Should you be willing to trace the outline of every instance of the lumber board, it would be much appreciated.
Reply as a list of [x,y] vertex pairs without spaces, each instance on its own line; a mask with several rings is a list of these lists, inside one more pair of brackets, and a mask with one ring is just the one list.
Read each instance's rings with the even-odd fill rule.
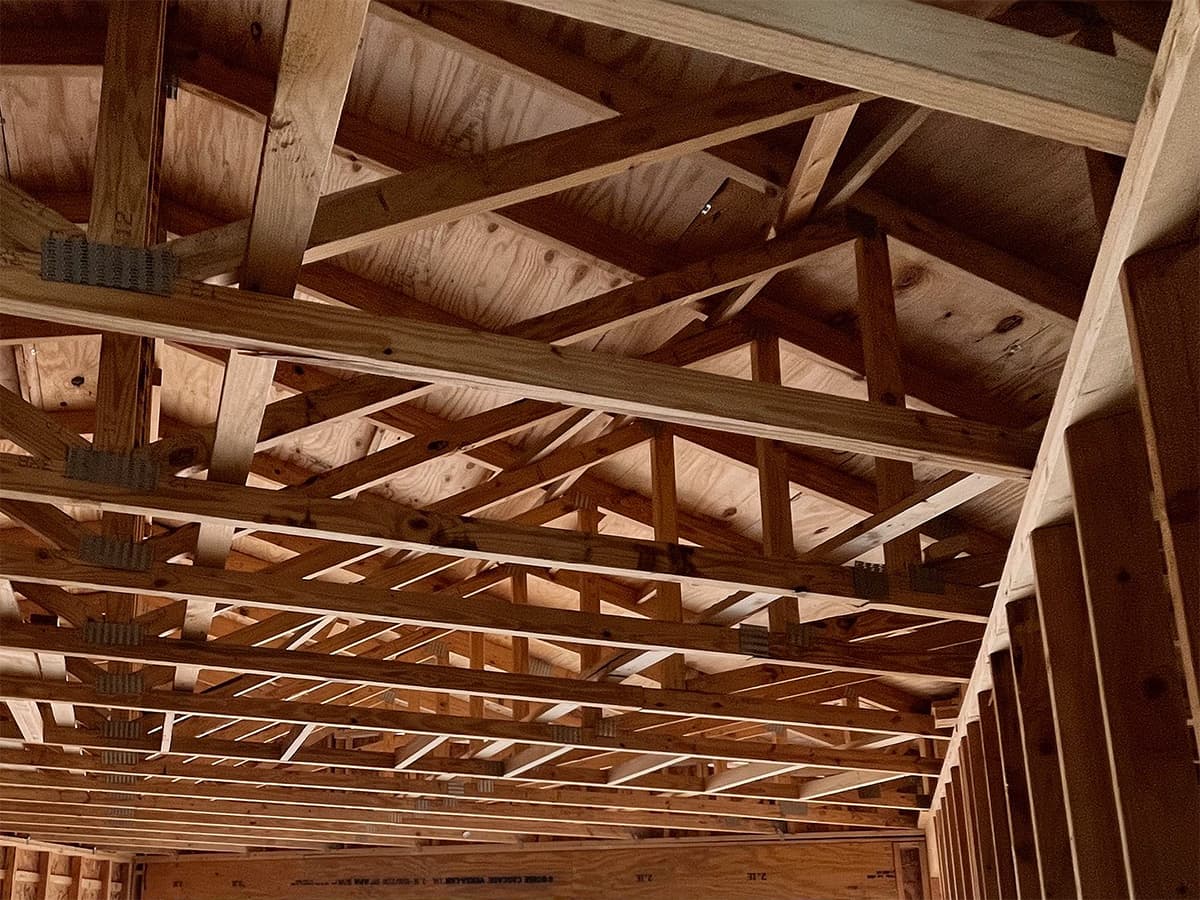
[[0,455],[0,498],[41,502],[75,502],[122,511],[163,515],[190,521],[212,521],[254,530],[408,550],[436,551],[463,558],[490,559],[663,581],[686,581],[742,590],[793,594],[815,598],[854,598],[880,610],[980,621],[988,592],[950,583],[938,594],[912,588],[908,574],[891,574],[885,595],[866,599],[856,592],[852,568],[776,558],[750,558],[727,551],[604,535],[579,535],[547,527],[517,525],[412,509],[371,495],[341,501],[288,495],[266,489],[204,482],[173,477],[160,477],[155,491],[67,479],[60,469],[36,465],[24,458]]
[[[1194,175],[1195,134],[1200,133],[1200,8],[1191,0],[1181,0],[1172,5],[1126,163],[1087,290],[1070,351],[1016,529],[981,652],[965,700],[960,724],[976,714],[978,692],[987,688],[991,672],[983,657],[1005,646],[1004,606],[1013,599],[1033,594],[1033,572],[1028,540],[1035,529],[1071,519],[1073,498],[1064,449],[1064,433],[1073,423],[1127,408],[1137,403],[1132,358],[1119,289],[1119,274],[1126,259],[1148,249],[1196,237],[1200,226],[1200,181]],[[946,759],[957,758],[958,727]]]
[[854,843],[846,840],[817,843],[739,844],[616,846],[604,849],[544,849],[534,853],[504,854],[461,851],[453,855],[391,855],[371,857],[352,855],[323,860],[293,860],[300,885],[282,891],[269,861],[251,858],[214,860],[205,867],[170,861],[152,863],[147,870],[147,900],[169,897],[177,881],[190,891],[203,884],[213,885],[213,900],[236,897],[239,889],[225,886],[239,880],[268,900],[287,896],[303,900],[324,897],[342,879],[364,878],[398,885],[413,898],[446,898],[479,891],[501,900],[526,897],[534,891],[589,900],[617,895],[642,900],[662,900],[685,892],[700,896],[776,897],[782,884],[807,896],[893,900],[897,894],[893,842]]
[[178,285],[171,302],[114,289],[43,282],[18,258],[6,253],[0,263],[0,294],[13,312],[39,315],[46,319],[248,351],[271,357],[308,362],[316,359],[371,374],[515,391],[534,399],[602,409],[687,425],[730,430],[753,436],[946,465],[1011,478],[1027,474],[1037,437],[976,422],[741,380],[573,348],[566,348],[424,322],[382,317],[191,282]]
[[[1200,722],[1200,293],[1195,286],[1200,273],[1200,242],[1195,241],[1142,253],[1126,262],[1121,275],[1122,294],[1133,354],[1134,372],[1154,495],[1154,512],[1162,533],[1164,558],[1176,619],[1176,633],[1185,659],[1184,672],[1193,722]],[[1194,730],[1200,749],[1200,727]]]
[[[939,768],[937,759],[858,749],[843,750],[699,737],[686,737],[653,732],[612,732],[586,728],[565,730],[541,724],[381,709],[376,707],[347,706],[241,697],[236,715],[240,718],[305,725],[363,728],[422,735],[439,735],[610,750],[619,750],[738,761],[788,762],[834,769],[873,769],[900,774],[936,774]],[[216,716],[229,715],[229,705],[224,698],[176,692],[149,691],[121,694],[97,694],[86,685],[52,683],[0,674],[0,694],[7,700],[40,699],[86,706]]]
[[[389,238],[556,193],[646,164],[663,161],[807,119],[867,98],[863,92],[777,75],[728,88],[694,102],[666,104],[502,147],[475,158],[437,163],[327,195],[320,201],[305,256],[306,263],[328,258]],[[239,263],[248,225],[244,220],[174,241],[172,248],[181,261],[181,271],[195,278],[233,271]]]
[[[321,193],[367,10],[367,0],[299,0],[289,5],[275,96],[262,143],[254,204],[245,236],[240,282],[246,290],[291,299]],[[208,462],[208,479],[219,482],[243,484],[249,473],[275,370],[274,361],[233,351],[227,359]],[[197,537],[196,560],[205,565],[222,565],[229,553],[234,531],[226,525],[202,523]],[[209,628],[215,609],[207,604],[188,603],[182,632],[187,639],[201,639]],[[191,687],[197,674],[191,669],[178,670],[175,683],[181,690]]]
[[1117,154],[1126,154],[1150,72],[1140,66],[942,9],[921,5],[856,2],[793,5],[747,0],[732,8],[718,0],[641,0],[633,4],[612,0],[519,0],[523,4],[626,31],[870,91],[874,93]]
[[730,695],[646,688],[640,686],[589,682],[572,679],[480,671],[391,660],[381,661],[303,651],[270,649],[251,645],[236,647],[224,642],[193,644],[147,637],[133,647],[99,647],[68,630],[8,625],[0,637],[0,646],[51,652],[96,660],[117,659],[151,665],[193,664],[207,670],[332,681],[388,687],[551,702],[564,700],[628,710],[753,721],[939,737],[930,718],[919,714],[777,701],[763,701]]
[[[137,591],[184,600],[194,597],[210,601],[392,622],[570,640],[607,646],[673,650],[698,650],[747,657],[736,630],[710,625],[667,622],[543,607],[514,607],[505,601],[475,598],[469,608],[450,596],[272,577],[258,573],[225,572],[194,566],[155,566],[148,572],[129,572],[72,562],[67,555],[47,550],[32,551],[0,544],[0,574],[21,581],[78,586],[132,593]],[[901,672],[951,680],[964,677],[966,654],[948,649],[935,655],[814,638],[807,647],[799,647],[784,634],[768,634],[767,659],[866,669],[872,674]]]
[[[1145,445],[1136,412],[1074,424],[1065,437],[1075,501],[1076,519],[1109,758],[1110,777],[1116,802],[1129,895],[1148,896],[1170,892],[1183,896],[1200,894],[1200,873],[1196,865],[1200,848],[1200,793],[1196,789],[1187,695],[1174,633],[1176,622],[1163,567],[1160,532],[1152,512],[1152,491]],[[1173,829],[1156,834],[1156,824],[1164,819],[1173,823]]]
[[1112,784],[1107,772],[1106,736],[1098,684],[1095,651],[1092,644],[1077,533],[1072,525],[1038,529],[1032,536],[1040,629],[1045,648],[1045,659],[1063,787],[1075,878],[1082,896],[1129,897],[1122,857]]

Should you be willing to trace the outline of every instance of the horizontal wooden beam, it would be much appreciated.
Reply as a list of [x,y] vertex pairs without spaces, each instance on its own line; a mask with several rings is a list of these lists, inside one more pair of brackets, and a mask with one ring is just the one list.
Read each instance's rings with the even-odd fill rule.
[[[301,768],[288,771],[218,763],[199,767],[170,760],[156,760],[131,767],[140,775],[139,794],[142,801],[211,803],[248,801],[264,805],[267,814],[284,806],[359,814],[363,811],[404,812],[417,807],[416,799],[425,798],[421,806],[431,815],[463,812],[487,816],[504,814],[555,821],[588,821],[598,811],[595,821],[610,822],[605,812],[624,813],[620,823],[635,825],[646,821],[646,815],[666,813],[700,822],[715,816],[773,823],[782,820],[866,826],[908,827],[915,821],[906,813],[840,808],[822,801],[803,809],[786,806],[773,799],[691,796],[662,796],[648,791],[568,788],[528,789],[494,780],[460,779],[461,793],[451,794],[445,781],[408,775],[388,776],[359,771],[343,775]],[[2,789],[27,788],[44,792],[69,791],[86,792],[98,802],[110,801],[109,794],[127,792],[128,786],[93,777],[118,774],[131,768],[107,763],[97,756],[81,756],[36,746],[25,751],[0,751],[0,785]],[[30,772],[31,765],[49,772]]]
[[0,296],[13,314],[231,349],[305,362],[318,361],[371,374],[520,393],[531,398],[634,415],[680,424],[728,430],[758,437],[928,463],[1007,477],[1023,477],[1029,473],[1038,443],[1037,436],[970,421],[687,370],[599,353],[430,323],[385,317],[192,282],[179,282],[167,303],[162,298],[114,289],[46,282],[35,274],[36,260],[6,253],[0,256]]
[[49,652],[95,660],[118,660],[149,665],[193,665],[204,670],[298,678],[509,699],[552,702],[563,701],[626,710],[723,719],[834,728],[869,732],[938,737],[932,717],[918,714],[739,697],[735,695],[678,690],[660,690],[631,685],[599,683],[560,678],[467,669],[252,646],[233,646],[223,642],[198,643],[146,637],[134,645],[96,645],[79,630],[7,624],[0,634],[0,647]]
[[[937,594],[912,589],[907,574],[892,574],[885,589],[864,597],[852,569],[838,565],[752,557],[724,551],[603,535],[584,535],[551,528],[486,521],[406,508],[374,496],[337,500],[292,496],[277,491],[171,477],[160,478],[156,489],[139,491],[64,477],[61,466],[38,466],[27,459],[0,454],[0,498],[47,503],[77,503],[193,521],[211,521],[246,529],[406,550],[435,551],[461,558],[480,558],[663,581],[681,581],[749,591],[771,591],[815,598],[859,599],[875,609],[978,622],[987,606],[986,591],[948,583]],[[5,547],[5,565],[31,573],[11,576],[28,580],[55,574],[27,552]],[[147,578],[131,573],[83,568],[81,576],[117,582],[133,578],[140,590],[148,590]],[[168,584],[183,571],[174,565],[158,570]],[[238,585],[228,584],[223,591],[236,596]]]
[[[510,832],[538,833],[540,823],[619,825],[627,827],[676,828],[684,830],[725,830],[734,832],[767,834],[775,831],[769,822],[732,817],[720,818],[714,815],[692,815],[653,811],[629,812],[495,801],[493,805],[469,803],[439,805],[427,813],[420,810],[416,801],[395,801],[379,809],[347,809],[298,803],[256,803],[249,801],[149,796],[130,799],[108,798],[102,793],[77,788],[51,789],[14,787],[0,788],[0,798],[7,802],[55,804],[59,806],[127,808],[147,812],[170,812],[186,822],[192,815],[244,816],[278,822],[294,821],[397,824],[397,812],[405,813],[402,821],[420,825],[455,827],[481,827]],[[551,827],[543,833],[556,833]]]
[[597,750],[671,754],[706,759],[789,762],[832,769],[863,769],[904,774],[936,774],[941,766],[938,759],[865,750],[820,749],[796,745],[669,735],[659,732],[614,732],[599,728],[564,728],[536,723],[420,713],[368,707],[272,700],[248,696],[240,697],[234,711],[226,698],[176,692],[144,691],[118,694],[100,694],[88,686],[0,675],[0,698],[7,700],[39,700],[102,708],[186,714],[222,718],[231,717],[261,721],[385,731],[421,735],[448,735],[459,738],[513,741],[554,746],[560,745]]
[[944,679],[964,678],[968,654],[948,652],[932,656],[814,638],[799,643],[782,633],[768,633],[767,646],[750,653],[737,630],[708,625],[659,621],[533,606],[515,606],[502,600],[475,596],[469,605],[447,595],[401,591],[189,566],[155,566],[146,572],[131,572],[80,563],[65,554],[0,545],[0,577],[21,581],[172,597],[179,600],[195,598],[226,604],[245,605],[351,618],[528,636],[610,646],[718,653],[743,658],[763,652],[764,658],[817,665],[861,664],[875,674],[904,673]]
[[732,6],[720,0],[640,0],[635,5],[618,0],[518,0],[523,4],[633,33],[832,82],[853,85],[875,93],[1024,131],[1121,155],[1128,150],[1150,73],[1145,67],[932,6],[860,2],[785,4],[747,0]]

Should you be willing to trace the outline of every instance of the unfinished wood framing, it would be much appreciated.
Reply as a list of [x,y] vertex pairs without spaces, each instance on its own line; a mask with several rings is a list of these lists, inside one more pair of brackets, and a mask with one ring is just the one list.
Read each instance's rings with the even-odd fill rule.
[[1195,0],[1125,4],[609,0],[38,3],[0,2],[0,111],[5,169],[0,185],[0,844],[7,848],[0,896],[160,899],[193,889],[202,866],[212,897],[260,895],[325,896],[345,882],[390,883],[431,899],[482,884],[497,898],[546,887],[568,895],[925,897],[1198,896],[1200,643],[1196,574],[1200,169],[1200,9]]

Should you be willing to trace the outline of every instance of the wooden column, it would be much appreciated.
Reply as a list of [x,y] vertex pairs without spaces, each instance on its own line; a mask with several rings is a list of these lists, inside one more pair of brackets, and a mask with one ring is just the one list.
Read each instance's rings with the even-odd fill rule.
[[1082,896],[1128,897],[1112,782],[1108,773],[1106,739],[1076,529],[1070,524],[1035,530],[1031,537],[1039,615],[1055,730],[1056,745],[1063,776],[1064,796],[1075,875]]
[[[755,438],[755,458],[758,477],[762,530],[763,554],[767,557],[792,558],[795,554],[790,488],[786,447],[781,442],[760,438]],[[751,364],[752,378],[756,381],[771,384],[781,384],[781,365],[779,339],[772,336],[761,336],[751,343]],[[773,631],[785,631],[800,620],[798,600],[793,597],[779,597],[768,606],[769,626]]]
[[1147,445],[1155,515],[1162,534],[1163,555],[1176,621],[1176,633],[1180,643],[1193,727],[1193,737],[1200,751],[1200,511],[1200,289],[1200,243],[1191,242],[1142,253],[1126,262],[1121,279],[1142,423]]
[[959,900],[962,896],[962,890],[954,831],[954,819],[951,808],[952,804],[952,794],[949,783],[947,782],[941,808],[942,829],[944,841],[945,855],[944,883],[946,896]]
[[1025,765],[1036,840],[1039,869],[1043,894],[1050,898],[1074,896],[1076,892],[1063,794],[1062,778],[1055,739],[1053,717],[1041,638],[1037,625],[1036,603],[1031,597],[1008,604],[1006,609],[1009,631],[1011,660],[1016,689]]
[[[513,673],[518,674],[529,674],[529,637],[513,635],[511,639],[513,659]],[[522,569],[513,573],[511,579],[512,601],[514,605],[526,605],[528,601],[528,590],[527,573]],[[512,704],[513,718],[516,722],[524,720],[529,717],[530,703],[526,700],[514,700]]]
[[70,866],[69,871],[71,882],[63,896],[63,900],[82,900],[84,884],[83,865],[83,857],[78,855],[70,857]]
[[[855,243],[859,305],[859,318],[869,399],[886,406],[905,407],[905,395],[889,253],[886,235],[871,224],[871,229]],[[915,490],[912,463],[878,457],[874,461],[880,509],[906,499]],[[909,567],[921,563],[921,547],[918,533],[914,530],[884,544],[884,556],[888,571],[902,575],[907,574]]]
[[37,900],[50,900],[52,884],[51,880],[52,854],[48,851],[38,852],[38,881],[34,895]]
[[1010,898],[1018,896],[1006,791],[997,727],[991,691],[981,693],[979,700],[979,740],[991,815],[991,836],[1000,898]]
[[102,859],[99,865],[99,884],[97,895],[102,900],[110,900],[112,895],[113,881],[113,870],[114,864],[111,859]]
[[1127,878],[1132,896],[1200,897],[1200,811],[1191,737],[1188,732],[1189,705],[1176,644],[1176,618],[1163,568],[1162,539],[1153,511],[1153,488],[1141,428],[1137,415],[1130,413],[1074,425],[1065,435],[1103,712],[1108,736],[1108,752]]
[[956,899],[960,896],[956,868],[956,863],[953,852],[954,848],[949,829],[950,824],[947,805],[944,799],[942,807],[935,821],[938,829],[941,870],[941,885],[943,897]]
[[[599,586],[596,576],[588,573],[580,573],[579,610],[585,613],[601,613]],[[595,502],[592,498],[584,497],[578,511],[579,531],[584,534],[597,534],[599,530],[600,514]],[[600,648],[595,645],[582,644],[579,648],[581,674],[589,672],[600,662],[601,656]],[[594,707],[588,707],[581,712],[584,726],[594,726],[599,720],[599,710]],[[675,584],[676,591],[679,595],[679,610],[682,618],[681,591],[680,586]]]
[[[468,632],[469,660],[470,668],[480,671],[484,670],[486,661],[486,634],[482,632]],[[471,696],[468,701],[468,711],[470,716],[481,718],[485,716],[485,704],[483,696]]]
[[971,835],[971,818],[964,794],[962,768],[959,766],[954,768],[950,784],[953,801],[952,806],[954,821],[954,835],[961,876],[963,895],[970,898],[979,898],[977,867]]
[[17,877],[19,861],[18,857],[19,849],[15,846],[9,846],[5,851],[4,881],[0,889],[0,900],[13,900],[18,896]]
[[957,830],[958,824],[957,815],[954,806],[953,793],[948,784],[946,793],[943,801],[944,825],[949,873],[949,879],[948,884],[951,895],[956,898],[966,898],[965,881],[962,868],[963,862],[960,855]]
[[[678,540],[677,506],[674,435],[663,427],[654,434],[651,444],[652,507],[655,540],[674,542]],[[669,621],[682,621],[681,587],[679,583],[659,581],[655,588],[658,607],[657,618]],[[684,659],[682,654],[671,654],[659,664],[660,680],[664,688],[682,688],[685,680]]]
[[1023,900],[1042,896],[1033,822],[1025,764],[1019,710],[1010,652],[1006,649],[990,655],[990,665],[993,683],[993,700],[1002,767],[1004,774],[1018,895]]
[[982,896],[991,900],[1001,900],[997,870],[994,841],[992,836],[993,816],[987,782],[987,773],[982,752],[979,721],[968,722],[965,745],[967,765],[963,768],[968,778],[975,815],[974,821],[977,855],[980,861],[980,871]]

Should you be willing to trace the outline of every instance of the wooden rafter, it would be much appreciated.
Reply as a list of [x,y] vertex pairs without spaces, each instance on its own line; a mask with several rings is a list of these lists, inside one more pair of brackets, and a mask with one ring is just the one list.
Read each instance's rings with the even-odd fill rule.
[[523,3],[575,18],[838,83],[930,107],[1116,153],[1127,152],[1149,74],[1142,67],[930,6],[904,4],[883,10],[871,3],[815,4],[796,7],[747,2],[732,12],[718,0],[642,0],[632,8],[618,0],[519,0]]

